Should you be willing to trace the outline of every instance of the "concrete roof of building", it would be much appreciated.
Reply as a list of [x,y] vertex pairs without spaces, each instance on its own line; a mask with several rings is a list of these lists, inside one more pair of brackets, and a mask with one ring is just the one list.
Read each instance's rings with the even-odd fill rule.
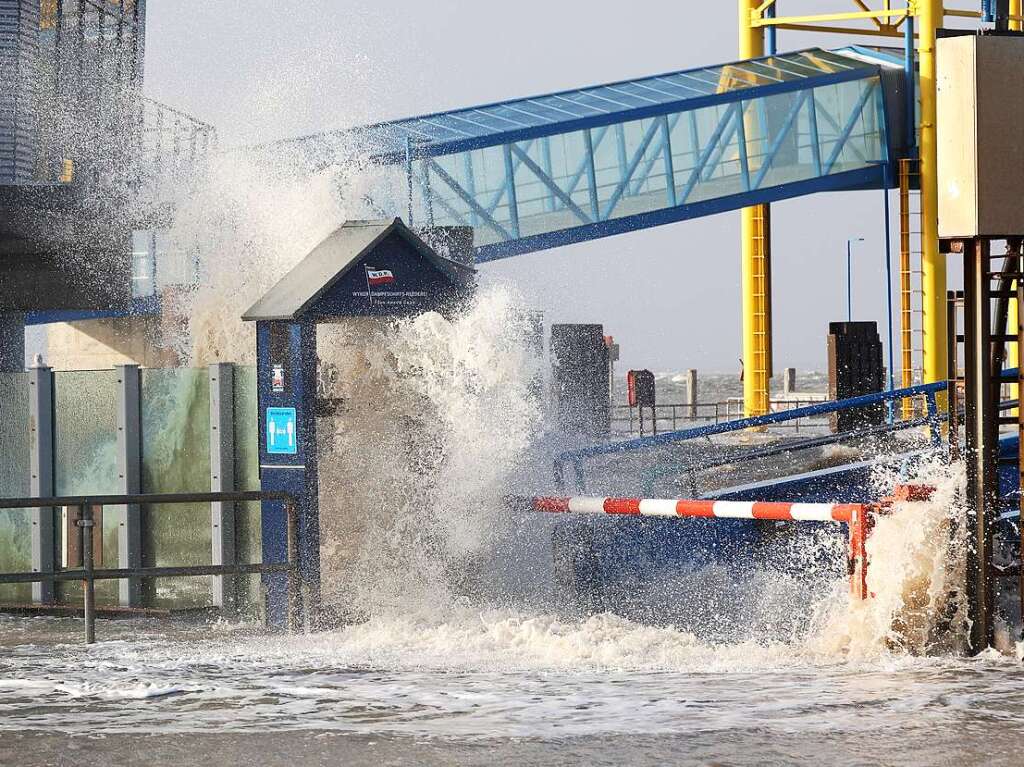
[[378,220],[351,220],[344,223],[320,243],[273,287],[242,315],[244,321],[275,320],[296,320],[303,316],[318,299],[392,233],[399,235],[419,252],[421,256],[454,284],[465,285],[476,271],[473,267],[446,258],[440,255],[398,218]]

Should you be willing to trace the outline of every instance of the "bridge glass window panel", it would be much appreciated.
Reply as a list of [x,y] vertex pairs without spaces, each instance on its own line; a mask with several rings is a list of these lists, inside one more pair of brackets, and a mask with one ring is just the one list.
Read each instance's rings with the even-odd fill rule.
[[839,83],[814,89],[815,107],[823,167],[823,176],[866,167],[885,159],[885,139],[880,117],[882,97],[879,78]]

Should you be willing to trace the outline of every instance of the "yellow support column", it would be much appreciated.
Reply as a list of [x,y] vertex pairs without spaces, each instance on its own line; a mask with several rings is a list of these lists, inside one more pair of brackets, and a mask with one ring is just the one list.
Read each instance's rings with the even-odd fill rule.
[[[1014,335],[1018,324],[1019,308],[1017,299],[1014,297],[1010,299],[1008,315],[1007,332]],[[1007,367],[1014,368],[1019,367],[1020,361],[1020,351],[1017,343],[1008,343],[1007,348]],[[1009,0],[1009,12],[1012,17],[1019,17],[1024,16],[1024,0]],[[1024,23],[1019,18],[1011,18],[1008,26],[1011,31],[1024,31]],[[1019,392],[1017,384],[1011,384],[1009,393],[1010,399],[1018,399]],[[1016,408],[1010,413],[1015,416],[1019,414]],[[1016,282],[1014,282],[1013,289],[1014,295],[1016,294]]]
[[920,130],[920,174],[922,213],[921,231],[922,263],[922,283],[923,377],[925,383],[947,379],[946,261],[938,251],[937,198],[938,192],[936,129],[936,31],[943,23],[944,15],[942,0],[918,0],[921,119]]
[[[744,409],[747,417],[768,413],[769,408],[769,381],[771,373],[771,323],[769,206],[759,205],[741,210],[743,347],[744,385]],[[739,55],[742,60],[764,56],[764,43],[763,28],[751,26],[759,0],[738,0]]]

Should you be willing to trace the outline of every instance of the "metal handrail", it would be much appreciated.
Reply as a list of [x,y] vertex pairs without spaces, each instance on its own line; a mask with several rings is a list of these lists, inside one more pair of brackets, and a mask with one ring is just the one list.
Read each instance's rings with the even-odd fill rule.
[[759,416],[666,433],[649,437],[643,437],[563,452],[557,456],[554,462],[554,479],[559,488],[564,487],[564,467],[567,462],[573,464],[578,486],[583,486],[582,460],[597,456],[636,451],[714,435],[771,425],[795,419],[827,414],[923,395],[927,398],[927,414],[926,423],[930,426],[932,444],[938,446],[941,442],[940,422],[936,397],[937,393],[948,390],[949,382],[941,381],[807,406]]
[[[721,401],[686,403],[659,403],[652,407],[639,408],[626,404],[616,404],[612,406],[611,424],[629,424],[629,434],[635,433],[634,424],[643,419],[633,417],[640,410],[653,410],[652,423],[671,422],[671,431],[677,430],[679,423],[708,422],[718,423],[734,420],[738,414],[732,406],[737,403],[742,407],[742,398],[729,398]],[[808,396],[789,399],[773,399],[769,401],[769,408],[774,412],[779,412],[822,402],[826,400]],[[800,429],[800,421],[791,425],[785,424],[788,428]],[[665,410],[669,411],[668,415],[663,414]],[[619,413],[628,413],[624,417]],[[641,429],[640,436],[644,436]]]
[[[31,583],[81,580],[83,584],[83,607],[85,627],[85,643],[95,643],[95,580],[118,580],[126,578],[187,577],[222,575],[288,573],[287,604],[287,629],[294,632],[298,624],[301,589],[299,574],[297,507],[294,496],[283,492],[237,491],[224,492],[61,496],[0,499],[0,512],[30,508],[75,507],[79,509],[77,525],[82,529],[82,564],[81,568],[43,572],[0,573],[0,583]],[[287,522],[286,562],[233,565],[203,565],[166,567],[95,568],[92,529],[95,525],[94,512],[106,506],[220,502],[243,502],[248,501],[283,501]]]

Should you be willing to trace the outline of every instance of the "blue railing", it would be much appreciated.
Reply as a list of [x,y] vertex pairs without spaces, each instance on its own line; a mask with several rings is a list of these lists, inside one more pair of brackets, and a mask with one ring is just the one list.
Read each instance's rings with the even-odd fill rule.
[[[929,427],[932,446],[939,447],[942,441],[941,426],[942,418],[937,405],[937,393],[948,391],[948,382],[942,381],[882,392],[842,400],[825,402],[765,415],[665,433],[648,437],[643,437],[563,452],[556,457],[554,464],[555,481],[560,489],[564,486],[564,469],[567,463],[573,466],[576,482],[580,488],[584,483],[582,461],[598,456],[638,451],[725,433],[772,425],[796,419],[824,415],[923,395],[926,399],[926,417],[923,423]],[[911,423],[903,422],[895,425],[901,428]]]

